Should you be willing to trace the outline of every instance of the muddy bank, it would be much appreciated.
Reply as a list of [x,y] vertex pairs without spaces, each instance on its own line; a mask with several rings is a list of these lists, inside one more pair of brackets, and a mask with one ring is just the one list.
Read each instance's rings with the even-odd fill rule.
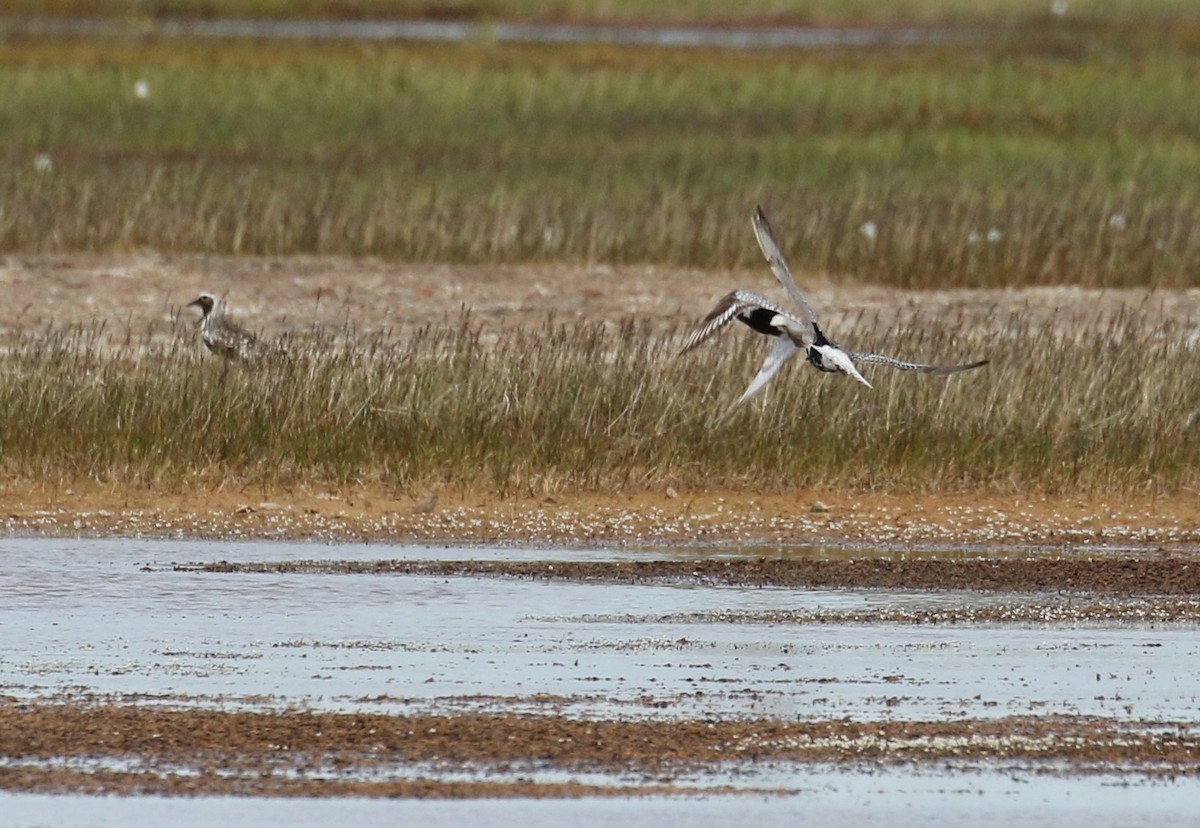
[[[1054,763],[1059,772],[1106,772],[1119,769],[1174,775],[1196,774],[1200,738],[1190,726],[1159,723],[1139,726],[1086,717],[1030,717],[932,722],[779,721],[775,720],[660,722],[580,721],[555,716],[463,715],[453,717],[346,714],[177,711],[127,706],[12,705],[0,705],[0,753],[8,759],[0,771],[0,786],[8,790],[297,796],[566,796],[670,793],[675,775],[698,766],[771,762],[888,764],[1009,760],[1027,763]],[[639,775],[642,783],[603,786],[573,782],[537,784],[519,779],[522,767]],[[396,769],[440,765],[503,770],[509,781],[448,782],[429,771],[429,778],[407,778]],[[83,771],[62,763],[70,758],[133,763],[132,769]]]
[[911,549],[956,547],[1073,549],[1121,546],[1141,549],[1200,550],[1200,498],[1188,492],[1170,496],[1131,495],[1120,499],[975,492],[943,494],[795,490],[776,493],[734,488],[701,491],[647,491],[617,494],[580,492],[528,493],[499,497],[494,492],[436,488],[407,491],[368,485],[336,490],[298,488],[266,490],[233,482],[162,491],[136,486],[52,485],[0,481],[0,533],[23,535],[243,539],[301,539],[373,542],[668,545],[697,544],[781,547],[848,544]]
[[1174,555],[1151,558],[1021,558],[915,559],[879,558],[871,550],[862,550],[857,559],[833,560],[790,557],[738,559],[646,560],[600,562],[446,561],[326,561],[237,563],[219,562],[177,568],[186,571],[292,574],[311,573],[428,575],[487,575],[537,579],[597,581],[631,584],[676,581],[726,585],[819,588],[856,587],[923,590],[962,589],[1014,592],[1073,592],[1125,596],[1165,596],[1200,595],[1200,563],[1188,557]]

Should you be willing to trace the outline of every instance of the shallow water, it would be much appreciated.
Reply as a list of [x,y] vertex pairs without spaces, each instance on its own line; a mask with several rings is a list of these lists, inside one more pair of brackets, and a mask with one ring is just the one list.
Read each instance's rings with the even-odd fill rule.
[[[1200,638],[1193,627],[1114,624],[1044,626],[756,623],[703,620],[723,614],[804,609],[935,608],[1008,599],[979,593],[753,588],[705,585],[640,585],[454,576],[211,573],[174,569],[172,563],[337,560],[607,560],[666,555],[663,551],[413,547],[254,542],[4,539],[0,541],[0,695],[35,700],[107,698],[182,706],[452,712],[537,710],[540,703],[566,715],[653,719],[764,716],[798,719],[951,719],[1034,713],[1082,713],[1132,721],[1195,721],[1200,683]],[[732,823],[914,826],[971,821],[981,827],[1053,823],[1063,827],[1191,825],[1200,807],[1200,779],[1129,773],[1077,773],[1051,764],[1001,761],[885,767],[763,761],[681,770],[669,783],[689,795],[672,798],[441,801],[336,799],[101,797],[0,794],[0,824],[13,826],[165,824],[185,826],[437,823],[493,825],[723,825]],[[570,773],[550,767],[505,768],[415,763],[370,771],[390,778],[554,782],[637,787],[651,781],[636,773]],[[35,760],[33,766],[140,770],[136,757]],[[0,756],[0,767],[21,767],[22,759]],[[713,550],[672,550],[671,555],[706,554]]]
[[0,541],[0,693],[27,699],[128,695],[182,704],[384,711],[529,710],[543,703],[527,698],[542,693],[571,716],[853,718],[859,720],[997,716],[1031,712],[1098,715],[1120,719],[1192,720],[1200,703],[1200,638],[1192,627],[1115,624],[1041,626],[754,623],[703,620],[732,612],[939,607],[1000,599],[975,593],[784,589],[722,586],[600,584],[491,578],[384,575],[207,573],[171,570],[170,562],[472,558],[611,559],[646,554],[619,550],[581,551],[177,541],[9,539]]

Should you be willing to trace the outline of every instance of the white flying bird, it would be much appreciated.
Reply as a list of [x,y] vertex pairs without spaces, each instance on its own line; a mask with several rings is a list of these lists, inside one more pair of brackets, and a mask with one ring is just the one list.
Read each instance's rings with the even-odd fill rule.
[[874,353],[847,351],[826,336],[817,323],[814,313],[798,287],[774,237],[762,209],[757,208],[752,220],[755,236],[775,276],[798,308],[798,314],[787,311],[774,302],[754,292],[738,289],[725,295],[686,340],[681,354],[694,349],[735,319],[761,334],[774,337],[773,347],[752,382],[733,407],[742,405],[765,387],[788,360],[803,350],[808,361],[818,370],[849,375],[868,387],[873,386],[857,369],[856,363],[879,364],[902,370],[933,374],[953,374],[987,365],[988,360],[958,365],[933,365],[909,362]]

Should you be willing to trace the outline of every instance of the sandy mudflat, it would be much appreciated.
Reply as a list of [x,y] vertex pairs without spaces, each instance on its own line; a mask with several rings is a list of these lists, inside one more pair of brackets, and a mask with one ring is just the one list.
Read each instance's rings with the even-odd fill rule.
[[[690,767],[726,761],[751,762],[784,761],[874,763],[1019,761],[1057,762],[1060,771],[1073,767],[1112,767],[1127,763],[1146,763],[1163,775],[1193,772],[1200,747],[1195,733],[1139,732],[1099,718],[1011,717],[988,721],[857,723],[844,721],[800,722],[757,721],[687,722],[576,721],[556,716],[479,715],[402,717],[362,714],[234,713],[105,706],[87,708],[65,705],[0,709],[0,753],[33,759],[72,756],[136,759],[150,770],[89,772],[38,767],[0,769],[0,788],[15,790],[87,790],[113,793],[218,794],[297,796],[511,797],[622,796],[686,792],[672,784],[674,777]],[[643,784],[599,786],[578,782],[443,782],[420,779],[353,779],[406,762],[434,762],[485,765],[529,763],[568,771],[633,771],[646,776]],[[310,778],[322,766],[333,768],[341,779]],[[178,766],[195,768],[196,775],[169,772]]]
[[1200,547],[1200,498],[1189,493],[1168,497],[1131,496],[1119,500],[976,493],[946,495],[799,491],[761,494],[751,491],[647,492],[612,495],[589,493],[498,497],[491,493],[453,490],[407,493],[374,486],[335,491],[264,491],[259,488],[157,492],[131,487],[26,485],[12,480],[0,487],[0,525],[6,533],[111,535],[152,537],[265,538],[426,542],[595,544],[886,545],[907,548],[968,546],[1117,547],[1182,550]]

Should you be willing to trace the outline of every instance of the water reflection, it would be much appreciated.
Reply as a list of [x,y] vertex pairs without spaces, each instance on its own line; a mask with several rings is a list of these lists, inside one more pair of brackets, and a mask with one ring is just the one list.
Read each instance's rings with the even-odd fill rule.
[[685,825],[698,827],[752,824],[761,828],[790,828],[802,822],[840,828],[844,826],[885,825],[896,828],[937,824],[969,824],[978,828],[1049,824],[1065,828],[1128,828],[1194,825],[1195,803],[1200,795],[1200,780],[1182,777],[1170,780],[1134,779],[1124,775],[1100,774],[1066,778],[1006,769],[965,773],[907,768],[858,770],[844,767],[784,766],[779,769],[789,795],[761,796],[706,794],[695,797],[656,797],[563,799],[411,800],[208,797],[193,798],[56,796],[0,793],[0,807],[9,825],[80,824],[107,826],[170,824],[179,828],[232,825],[315,827],[338,823],[369,826],[460,824],[478,826],[642,826]]

